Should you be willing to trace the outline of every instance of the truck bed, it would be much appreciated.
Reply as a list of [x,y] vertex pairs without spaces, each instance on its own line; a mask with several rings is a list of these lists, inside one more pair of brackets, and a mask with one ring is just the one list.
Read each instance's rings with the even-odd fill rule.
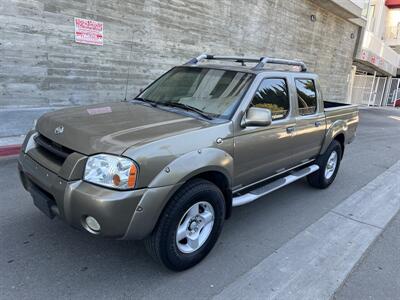
[[325,111],[327,130],[335,123],[339,122],[347,124],[346,137],[346,141],[350,142],[354,137],[358,122],[358,106],[353,104],[338,103],[336,102],[324,101],[324,111]]
[[326,117],[333,116],[337,116],[350,113],[350,114],[354,114],[358,115],[358,106],[353,104],[340,103],[327,101],[323,101],[324,105],[324,109],[326,116]]
[[323,101],[324,105],[324,107],[325,109],[330,108],[344,107],[349,106],[357,106],[355,105],[345,103],[341,103],[328,101]]

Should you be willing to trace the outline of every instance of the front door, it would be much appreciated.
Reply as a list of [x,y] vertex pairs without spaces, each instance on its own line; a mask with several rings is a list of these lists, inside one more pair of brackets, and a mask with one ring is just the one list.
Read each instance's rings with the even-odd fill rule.
[[264,78],[261,82],[249,106],[250,107],[254,106],[271,110],[272,116],[272,124],[268,126],[247,126],[236,133],[235,140],[235,166],[234,170],[235,174],[234,189],[239,189],[253,183],[280,172],[284,169],[292,166],[296,163],[292,158],[292,154],[293,142],[292,137],[295,124],[295,120],[292,116],[292,110],[290,106],[289,93],[286,78]]

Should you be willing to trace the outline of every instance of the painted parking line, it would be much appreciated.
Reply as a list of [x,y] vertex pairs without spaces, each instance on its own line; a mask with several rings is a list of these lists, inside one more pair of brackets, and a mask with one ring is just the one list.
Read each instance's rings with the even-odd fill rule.
[[214,299],[330,299],[366,251],[400,209],[400,162],[398,162],[361,189],[353,194],[336,207],[296,236],[271,255],[223,289]]

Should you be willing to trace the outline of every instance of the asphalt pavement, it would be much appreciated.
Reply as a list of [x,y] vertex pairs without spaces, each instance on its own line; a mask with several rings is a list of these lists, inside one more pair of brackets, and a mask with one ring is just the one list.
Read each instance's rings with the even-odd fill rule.
[[302,180],[246,206],[235,208],[231,219],[227,221],[221,236],[215,248],[203,262],[188,271],[177,273],[171,272],[154,263],[146,253],[142,243],[133,241],[117,241],[98,238],[71,228],[58,219],[50,220],[34,207],[29,194],[24,191],[18,179],[15,158],[0,159],[0,299],[35,299],[52,298],[69,299],[94,298],[105,299],[114,298],[183,299],[205,299],[216,295],[240,276],[254,267],[323,216],[333,208],[385,171],[400,159],[400,110],[371,109],[360,111],[360,124],[356,140],[345,149],[345,156],[335,182],[328,190],[317,190],[310,187]]

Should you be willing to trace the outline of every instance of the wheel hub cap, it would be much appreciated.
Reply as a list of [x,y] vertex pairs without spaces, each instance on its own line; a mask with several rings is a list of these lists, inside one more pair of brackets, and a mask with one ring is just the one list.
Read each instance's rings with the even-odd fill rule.
[[337,164],[338,160],[338,156],[336,151],[333,151],[330,155],[327,162],[325,170],[325,177],[326,179],[330,179],[333,175],[336,169]]
[[176,235],[176,243],[179,250],[184,253],[191,253],[199,249],[206,241],[210,235],[214,224],[214,219],[215,217],[214,210],[211,204],[205,201],[203,201],[195,204],[188,209],[183,216],[178,225]]
[[197,231],[198,227],[198,223],[196,221],[192,221],[189,226],[189,230],[192,231]]

